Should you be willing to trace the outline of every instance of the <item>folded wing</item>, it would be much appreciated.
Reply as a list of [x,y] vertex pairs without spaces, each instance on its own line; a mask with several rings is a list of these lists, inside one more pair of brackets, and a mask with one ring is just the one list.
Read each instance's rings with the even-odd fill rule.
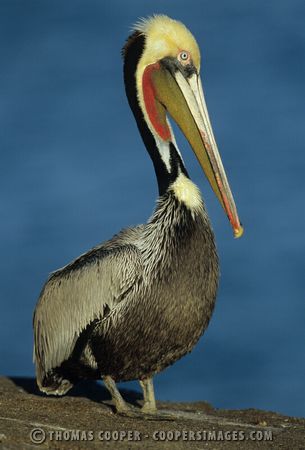
[[36,364],[37,384],[42,388],[42,381],[45,375],[53,369],[60,366],[71,354],[78,338],[83,330],[95,319],[102,319],[106,311],[111,312],[120,302],[125,301],[142,274],[141,256],[138,248],[120,235],[115,238],[83,255],[70,264],[52,274],[42,290],[35,310],[33,323],[34,329],[34,360]]

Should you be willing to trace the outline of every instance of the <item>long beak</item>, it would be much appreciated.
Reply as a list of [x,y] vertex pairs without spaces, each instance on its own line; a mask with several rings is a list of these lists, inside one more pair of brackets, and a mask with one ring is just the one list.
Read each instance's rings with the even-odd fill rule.
[[235,237],[240,237],[243,233],[243,229],[240,222],[234,200],[225,172],[216,143],[210,121],[205,101],[200,77],[195,73],[187,78],[182,74],[180,70],[168,70],[168,67],[160,65],[160,69],[155,71],[152,76],[156,96],[160,103],[164,105],[167,110],[181,129],[191,146],[214,191],[226,213],[232,226]]

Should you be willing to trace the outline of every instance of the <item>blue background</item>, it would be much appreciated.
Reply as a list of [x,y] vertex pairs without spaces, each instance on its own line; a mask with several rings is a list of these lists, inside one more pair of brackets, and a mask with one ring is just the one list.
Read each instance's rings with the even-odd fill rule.
[[4,375],[33,375],[32,354],[32,313],[41,288],[49,273],[98,243],[110,237],[122,227],[144,222],[152,211],[157,194],[155,176],[126,101],[123,84],[120,51],[132,25],[139,17],[157,12],[167,14],[184,22],[196,37],[203,53],[202,77],[213,127],[245,230],[244,238],[234,241],[229,224],[184,138],[178,133],[178,142],[191,177],[201,188],[214,226],[221,262],[222,275],[216,310],[208,330],[192,353],[155,378],[157,399],[184,400],[206,400],[218,407],[236,408],[258,407],[295,415],[304,415],[305,399],[305,325],[305,279],[304,275],[305,217],[304,199],[305,195],[305,107],[305,2],[301,0],[246,1],[118,1],[104,2],[97,0],[33,1],[0,0],[0,216],[1,294],[0,369]]

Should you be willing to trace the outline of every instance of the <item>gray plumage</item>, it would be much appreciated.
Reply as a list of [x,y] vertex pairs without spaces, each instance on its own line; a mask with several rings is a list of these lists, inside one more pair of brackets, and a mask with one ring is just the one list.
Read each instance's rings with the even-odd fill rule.
[[63,395],[78,379],[110,376],[116,381],[148,378],[174,362],[192,349],[207,326],[214,306],[218,280],[218,262],[213,235],[204,206],[201,200],[199,207],[191,210],[178,200],[173,191],[169,191],[159,199],[155,212],[147,224],[124,230],[110,240],[94,248],[68,265],[52,274],[42,290],[34,315],[34,332],[35,336],[34,357],[36,363],[37,381],[41,390],[47,393]]

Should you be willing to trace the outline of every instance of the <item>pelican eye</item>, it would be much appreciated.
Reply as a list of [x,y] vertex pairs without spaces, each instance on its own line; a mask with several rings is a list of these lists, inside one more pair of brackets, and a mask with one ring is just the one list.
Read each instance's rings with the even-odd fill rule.
[[183,64],[189,63],[190,61],[190,53],[186,51],[181,51],[178,55],[178,60]]

